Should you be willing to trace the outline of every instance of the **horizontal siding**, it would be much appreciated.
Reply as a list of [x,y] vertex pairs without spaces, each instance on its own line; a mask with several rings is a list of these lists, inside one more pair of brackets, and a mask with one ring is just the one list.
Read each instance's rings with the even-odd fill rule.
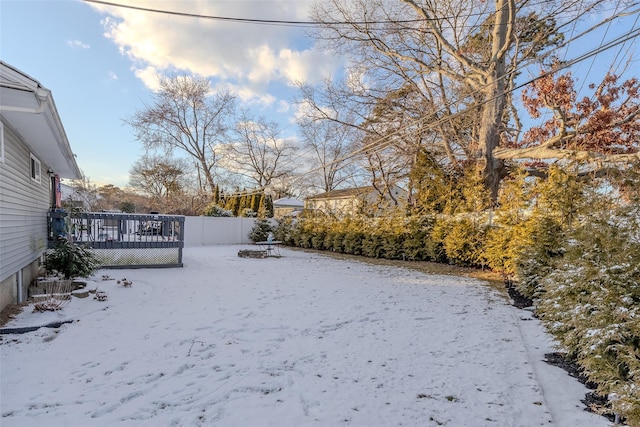
[[46,250],[47,227],[46,215],[49,208],[50,198],[49,178],[46,174],[47,166],[44,161],[40,159],[43,176],[39,184],[32,181],[30,177],[30,151],[27,145],[21,142],[17,134],[13,132],[10,126],[4,122],[5,158],[4,163],[0,163],[0,281],[6,279],[38,258]]

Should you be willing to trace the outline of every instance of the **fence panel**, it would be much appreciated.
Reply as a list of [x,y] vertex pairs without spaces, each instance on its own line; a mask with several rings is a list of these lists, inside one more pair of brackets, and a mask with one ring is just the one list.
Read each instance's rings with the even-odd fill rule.
[[230,217],[187,216],[185,226],[185,246],[220,245],[250,244],[252,243],[248,236],[256,221],[256,218]]

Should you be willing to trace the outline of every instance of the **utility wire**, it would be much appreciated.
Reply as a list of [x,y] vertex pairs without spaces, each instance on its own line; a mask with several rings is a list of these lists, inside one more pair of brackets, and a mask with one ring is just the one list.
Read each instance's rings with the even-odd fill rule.
[[[396,141],[392,137],[399,135],[413,127],[419,126],[428,123],[426,127],[421,129],[429,129],[446,122],[458,116],[466,114],[466,111],[457,113],[434,121],[438,114],[448,107],[455,105],[456,101],[452,101],[446,106],[428,116],[416,119],[407,125],[396,130],[391,133],[380,138],[329,163],[306,171],[298,176],[298,177],[312,174],[332,165],[344,162],[350,160],[363,153],[377,153],[396,144]],[[640,36],[640,28],[636,28],[597,48],[587,52],[571,60],[564,62],[558,67],[537,76],[515,86],[507,91],[496,95],[479,103],[474,104],[470,109],[476,108],[522,88],[540,79],[561,71],[626,42]],[[259,187],[252,190],[252,194],[264,191],[267,187]],[[476,92],[481,92],[482,88],[476,90]],[[239,195],[244,193],[231,193]]]
[[[130,5],[105,1],[99,0],[83,0],[84,2],[147,12],[159,13],[176,16],[205,19],[236,23],[270,25],[297,26],[327,26],[328,22],[316,21],[278,20],[229,17],[210,15],[164,10]],[[424,19],[414,19],[412,20],[386,21],[387,20],[375,21],[343,22],[332,22],[328,24],[356,24],[362,25],[367,24],[411,23],[424,22]]]
[[[362,153],[373,153],[381,151],[397,143],[390,138],[418,125],[428,122],[426,129],[430,129],[455,117],[465,114],[466,112],[460,112],[435,121],[432,120],[446,108],[455,105],[456,101],[453,101],[446,106],[428,116],[415,120],[410,124],[395,131],[340,158],[329,164],[339,163],[352,158]],[[541,74],[515,86],[508,91],[496,95],[479,103],[473,105],[471,109],[481,106],[502,96],[520,89],[540,79],[559,72],[600,53],[617,46],[639,36],[640,34],[640,29],[636,29],[611,41],[606,44],[564,63],[559,67]],[[305,173],[313,173],[318,171],[327,166],[326,165],[313,169]],[[476,92],[482,91],[479,88]]]
[[[329,166],[347,161],[363,153],[372,154],[379,152],[396,144],[392,138],[408,130],[412,127],[420,126],[427,122],[430,124],[421,130],[431,129],[456,117],[465,114],[466,111],[458,113],[433,121],[442,112],[452,106],[457,104],[458,100],[453,100],[439,110],[425,117],[416,119],[407,125],[396,130],[382,137],[327,164],[317,167],[305,173],[309,174],[322,170]],[[568,68],[591,57],[624,43],[638,36],[640,31],[632,29],[627,33],[572,60],[563,62],[562,66],[533,78],[518,85],[501,94],[497,95],[478,104],[471,105],[469,109],[473,109],[492,101],[498,97],[506,95],[522,88],[542,78]],[[552,55],[557,51],[590,33],[601,26],[609,24],[614,20],[623,17],[640,13],[640,8],[629,12],[622,12],[612,16],[598,23],[543,55],[532,59],[519,65],[518,69],[516,69],[501,78],[508,79],[512,74],[517,73],[530,65]],[[483,88],[478,88],[473,93],[480,93]]]
[[[160,13],[177,16],[215,20],[228,22],[251,24],[295,26],[357,25],[412,23],[424,22],[428,20],[439,21],[447,18],[442,17],[429,19],[396,20],[333,22],[309,21],[279,20],[240,18],[196,14],[183,12],[170,11],[136,6],[98,0],[83,0],[84,2],[155,13]],[[334,164],[343,162],[365,152],[375,153],[396,144],[391,138],[412,127],[419,126],[428,120],[432,120],[442,109],[426,117],[416,120],[405,126],[330,163],[306,172],[302,176],[318,171]],[[561,67],[545,73],[516,86],[505,92],[474,106],[476,107],[492,101],[498,97],[506,95],[550,74],[560,71],[638,36],[638,29],[616,39],[573,60],[565,62]],[[573,41],[587,34],[596,28],[611,22],[619,17],[631,15],[639,11],[635,10],[627,13],[618,13],[577,36]],[[441,123],[464,113],[460,112],[434,122],[430,122],[426,129],[432,128]],[[568,46],[569,42],[566,42],[556,48],[558,49],[564,46]],[[264,187],[252,190],[256,192],[263,191]],[[443,108],[455,105],[454,101]],[[520,68],[525,68],[529,64],[523,64]]]
[[[164,14],[174,16],[212,20],[242,24],[249,24],[300,27],[323,27],[329,25],[371,25],[404,24],[419,23],[427,21],[439,22],[458,18],[453,16],[440,16],[436,18],[426,18],[402,20],[340,21],[312,21],[263,19],[245,18],[200,14],[137,6],[101,0],[82,0],[84,2],[119,8],[142,11],[144,12]],[[472,13],[469,17],[491,16],[493,13]],[[541,0],[537,3],[528,5],[533,6],[549,3],[549,0]],[[486,26],[493,27],[493,24],[481,24],[470,26],[472,28]]]

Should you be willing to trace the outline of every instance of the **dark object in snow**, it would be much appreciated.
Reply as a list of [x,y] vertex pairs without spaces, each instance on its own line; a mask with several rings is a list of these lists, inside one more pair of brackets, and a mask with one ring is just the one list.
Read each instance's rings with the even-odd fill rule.
[[511,283],[506,283],[506,289],[512,301],[514,306],[521,309],[533,306],[533,300],[521,294]]
[[[567,372],[571,376],[575,378],[588,388],[595,391],[597,384],[589,381],[577,364],[567,359],[562,353],[555,352],[545,354],[545,362],[553,366],[559,367]],[[615,415],[609,409],[609,403],[607,397],[599,394],[594,391],[586,393],[585,398],[580,401],[586,406],[585,410],[605,417],[610,421],[615,422]]]
[[267,256],[267,251],[265,250],[241,250],[238,252],[238,256],[244,258],[266,258]]
[[45,325],[28,327],[16,327],[0,328],[0,335],[7,334],[21,334],[38,330],[38,329],[46,327],[47,328],[58,328],[64,324],[72,323],[75,320],[64,320],[66,321],[61,321],[50,323]]
[[121,284],[125,287],[131,287],[132,283],[132,281],[128,280],[125,278],[122,279],[117,281],[117,284]]

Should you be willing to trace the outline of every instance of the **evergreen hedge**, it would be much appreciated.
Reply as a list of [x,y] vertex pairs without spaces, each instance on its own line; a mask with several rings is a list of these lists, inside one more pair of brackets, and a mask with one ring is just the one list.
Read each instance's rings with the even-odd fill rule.
[[640,426],[640,236],[637,217],[607,215],[586,218],[571,234],[565,254],[549,273],[541,279],[542,293],[538,303],[538,314],[548,329],[556,338],[563,350],[582,367],[586,376],[598,386],[597,391],[610,399],[612,410],[625,418],[630,426]]
[[[550,167],[547,179],[532,179],[519,170],[505,181],[500,194],[499,207],[487,216],[482,209],[484,202],[474,204],[469,189],[459,188],[463,201],[447,205],[448,213],[426,214],[424,209],[416,209],[414,214],[393,213],[379,218],[360,216],[342,219],[325,217],[303,218],[287,227],[288,243],[303,247],[378,258],[401,259],[413,261],[433,261],[471,267],[488,267],[500,273],[524,295],[534,300],[537,314],[568,358],[580,366],[589,380],[597,384],[599,393],[609,397],[611,409],[631,427],[640,426],[640,177],[629,184],[629,175],[623,176],[625,201],[614,191],[611,197],[602,188],[618,188],[615,183],[585,179],[556,167]],[[477,183],[471,181],[470,188],[477,192]]]

